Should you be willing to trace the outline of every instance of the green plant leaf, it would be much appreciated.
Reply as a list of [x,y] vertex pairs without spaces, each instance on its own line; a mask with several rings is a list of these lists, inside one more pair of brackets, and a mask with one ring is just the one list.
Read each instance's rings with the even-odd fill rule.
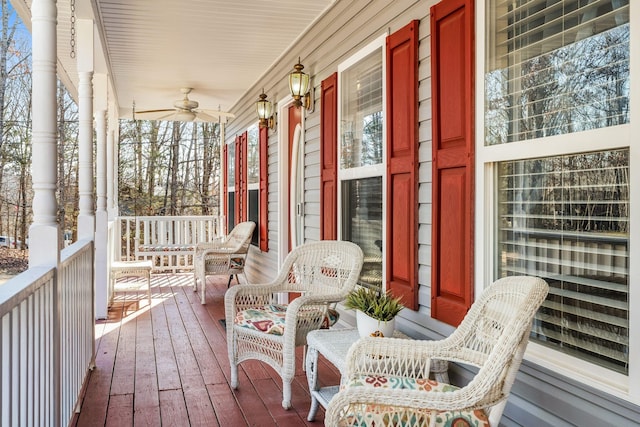
[[400,298],[393,297],[390,292],[383,293],[377,290],[365,287],[359,287],[348,294],[345,300],[345,307],[349,309],[354,309],[359,310],[367,314],[373,318],[382,321],[388,321],[394,318],[404,307]]

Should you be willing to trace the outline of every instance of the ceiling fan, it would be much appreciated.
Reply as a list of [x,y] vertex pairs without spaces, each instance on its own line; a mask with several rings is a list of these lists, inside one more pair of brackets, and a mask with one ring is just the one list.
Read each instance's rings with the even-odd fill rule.
[[198,109],[199,103],[187,97],[193,88],[180,88],[184,98],[174,102],[174,108],[168,109],[162,109],[138,111],[133,111],[133,119],[175,121],[183,121],[188,122],[192,121],[201,122],[216,122],[222,118],[231,118],[236,117],[231,113],[213,110],[206,110]]

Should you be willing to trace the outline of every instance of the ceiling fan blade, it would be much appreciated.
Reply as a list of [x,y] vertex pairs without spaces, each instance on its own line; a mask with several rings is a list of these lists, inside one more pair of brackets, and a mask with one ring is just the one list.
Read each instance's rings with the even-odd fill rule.
[[196,110],[196,121],[213,122],[218,121],[219,118],[234,118],[235,116],[234,114],[226,112],[213,110]]
[[172,112],[176,110],[172,108],[173,109],[158,109],[150,110],[136,111],[136,114],[156,113],[163,112]]
[[176,109],[160,109],[158,110],[148,110],[139,112],[135,112],[135,118],[142,120],[166,120],[171,117],[173,117],[176,113]]
[[199,122],[217,122],[223,119],[234,118],[234,114],[218,110],[212,110],[196,109],[198,106],[198,102],[189,99],[188,96],[192,89],[190,88],[182,88],[181,91],[184,95],[184,99],[174,102],[174,109],[159,109],[136,111],[134,103],[134,119],[176,121],[188,122],[192,121]]

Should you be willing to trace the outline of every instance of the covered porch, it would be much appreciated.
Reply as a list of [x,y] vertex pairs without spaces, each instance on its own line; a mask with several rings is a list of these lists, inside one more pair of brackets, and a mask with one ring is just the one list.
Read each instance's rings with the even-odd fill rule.
[[[179,120],[216,120],[220,127],[222,174],[235,175],[237,187],[222,183],[214,190],[228,201],[213,214],[260,221],[259,243],[251,246],[247,274],[251,282],[264,283],[274,276],[293,243],[349,238],[359,233],[375,254],[376,280],[407,293],[413,305],[400,315],[399,330],[412,338],[436,340],[450,335],[473,298],[500,275],[523,274],[555,279],[558,297],[535,331],[500,425],[636,425],[640,412],[640,384],[637,295],[629,290],[640,275],[630,241],[640,237],[629,213],[639,200],[637,187],[640,157],[630,147],[639,129],[635,96],[638,59],[629,48],[639,41],[640,9],[618,0],[562,1],[405,0],[401,1],[282,0],[234,3],[221,0],[177,3],[171,0],[12,0],[14,6],[33,33],[33,223],[30,229],[30,269],[0,288],[1,350],[0,424],[89,425],[305,425],[310,400],[299,352],[292,411],[281,409],[279,377],[266,366],[255,362],[240,365],[240,389],[230,389],[222,304],[227,279],[210,279],[204,307],[191,289],[188,241],[171,241],[184,252],[152,275],[151,307],[143,294],[123,300],[120,294],[108,310],[110,261],[139,258],[140,243],[134,240],[118,253],[118,223],[124,201],[119,200],[118,158],[119,120],[137,118]],[[515,85],[499,96],[495,142],[489,124],[491,97],[485,85],[491,75],[518,76],[524,65],[509,70],[506,65],[520,49],[498,58],[504,38],[511,43],[511,20],[533,30],[551,48],[557,39],[578,58],[584,30],[602,26],[621,32],[627,42],[607,41],[598,55],[610,66],[609,49],[616,45],[623,56],[619,79],[601,87],[624,88],[614,111],[619,123],[604,115],[593,129],[579,130],[571,119],[564,126],[572,130],[554,136],[543,132],[551,121],[574,117],[570,106],[557,110],[553,104],[563,93],[555,89],[533,94]],[[78,242],[63,250],[56,195],[56,78],[64,84],[79,106],[78,194]],[[572,160],[582,205],[601,204],[598,187],[615,189],[605,203],[621,207],[601,217],[623,230],[611,232],[588,221],[559,240],[553,227],[591,212],[580,204],[573,210],[563,209],[565,197],[538,197],[561,189],[558,161]],[[464,2],[464,18],[447,37],[438,34],[435,9]],[[308,106],[290,92],[288,76],[295,63],[304,64],[311,79]],[[527,121],[529,110],[511,111],[509,105],[528,98],[550,101],[539,120]],[[572,308],[595,299],[614,306],[616,317],[597,307],[574,321]],[[450,369],[453,384],[462,384],[474,377],[473,369],[455,364]],[[535,37],[523,47],[533,62],[547,58]],[[258,122],[255,105],[262,93],[270,99],[270,116]],[[329,385],[338,382],[338,371],[323,361],[320,378]],[[535,67],[531,87],[559,80]],[[350,157],[351,147],[363,146],[368,137],[378,151]],[[537,129],[530,135],[502,135],[502,131],[527,124]],[[250,155],[254,161],[254,181],[238,178]],[[527,226],[540,207],[549,217],[531,229]],[[460,137],[460,150],[443,150],[455,135]],[[599,92],[592,92],[589,113],[598,110]],[[544,170],[529,184],[527,168]],[[455,75],[462,80],[439,83],[439,75]],[[516,18],[493,16],[514,7]],[[354,324],[350,313],[343,313],[341,326]],[[554,27],[558,13],[571,25]],[[586,80],[582,87],[595,89],[598,80]],[[442,243],[455,242],[452,258]],[[363,204],[345,209],[358,195]],[[538,196],[522,204],[519,194]],[[460,133],[443,139],[441,129]],[[447,96],[441,89],[465,88]],[[406,170],[392,170],[391,163],[406,165]],[[590,186],[580,185],[580,178],[593,180]],[[344,174],[343,165],[359,164]],[[446,41],[460,42],[448,50]],[[323,423],[322,411],[313,425]]]
[[[244,6],[221,1],[176,6],[176,2],[141,2],[135,5],[111,1],[65,0],[16,0],[11,3],[32,33],[33,81],[32,169],[33,191],[33,222],[29,229],[30,248],[29,269],[0,289],[0,316],[2,320],[2,378],[0,424],[93,425],[198,425],[281,425],[304,424],[310,401],[304,375],[294,382],[294,411],[284,412],[274,392],[280,386],[265,366],[248,363],[241,370],[240,391],[232,392],[227,383],[228,369],[221,300],[226,288],[226,279],[209,287],[208,306],[201,306],[192,289],[191,262],[177,259],[169,267],[186,273],[152,275],[152,307],[147,307],[145,298],[132,311],[129,302],[108,306],[110,263],[115,260],[135,258],[136,254],[118,252],[118,165],[119,119],[130,119],[143,110],[163,110],[140,118],[149,119],[215,121],[221,126],[220,141],[225,142],[224,126],[235,115],[228,113],[305,29],[327,10],[331,1],[280,1],[257,5],[249,16]],[[63,250],[63,232],[57,222],[56,178],[57,172],[56,81],[63,83],[78,105],[78,242]],[[186,254],[193,242],[179,241]],[[337,374],[328,368],[328,378],[335,380]],[[184,104],[175,101],[184,95]]]

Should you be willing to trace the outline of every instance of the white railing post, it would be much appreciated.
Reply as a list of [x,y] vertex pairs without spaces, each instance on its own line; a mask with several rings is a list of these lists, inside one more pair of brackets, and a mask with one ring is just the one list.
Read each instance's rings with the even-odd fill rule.
[[97,107],[95,112],[96,132],[96,216],[95,242],[96,250],[96,272],[95,276],[96,310],[97,319],[106,319],[108,315],[108,259],[107,242],[108,238],[107,185],[107,125],[106,121],[107,95],[107,75],[97,73],[94,77],[95,97],[95,103]]
[[[31,5],[32,19],[32,62],[33,66],[32,79],[32,158],[33,222],[28,232],[32,243],[29,253],[29,269],[39,266],[58,268],[61,247],[57,217],[57,202],[56,198],[57,178],[57,78],[56,74],[57,54],[57,35],[56,31],[57,9],[55,0],[33,0]],[[52,309],[51,317],[44,320],[51,328],[51,335],[43,336],[53,350],[49,355],[52,363],[44,367],[49,370],[48,383],[40,385],[49,405],[43,403],[43,419],[51,420],[51,425],[60,426],[60,373],[58,292],[57,285],[51,289]],[[13,422],[20,414],[10,413],[11,425],[20,425]],[[3,353],[4,349],[5,316],[3,313]],[[18,405],[27,404],[18,400]]]
[[79,129],[78,164],[79,209],[78,222],[78,239],[94,239],[95,227],[94,204],[94,198],[93,125],[93,75],[94,71],[93,56],[93,21],[79,18],[76,22],[76,31],[78,35],[77,60],[79,81],[78,88]]
[[38,243],[31,245],[29,253],[29,266],[39,265],[58,266],[60,245],[58,235],[56,191],[57,181],[57,126],[56,93],[57,89],[56,78],[56,2],[52,0],[34,0],[32,4],[32,54],[33,62],[32,85],[32,141],[33,147],[32,154],[33,222],[29,231],[30,240]]

